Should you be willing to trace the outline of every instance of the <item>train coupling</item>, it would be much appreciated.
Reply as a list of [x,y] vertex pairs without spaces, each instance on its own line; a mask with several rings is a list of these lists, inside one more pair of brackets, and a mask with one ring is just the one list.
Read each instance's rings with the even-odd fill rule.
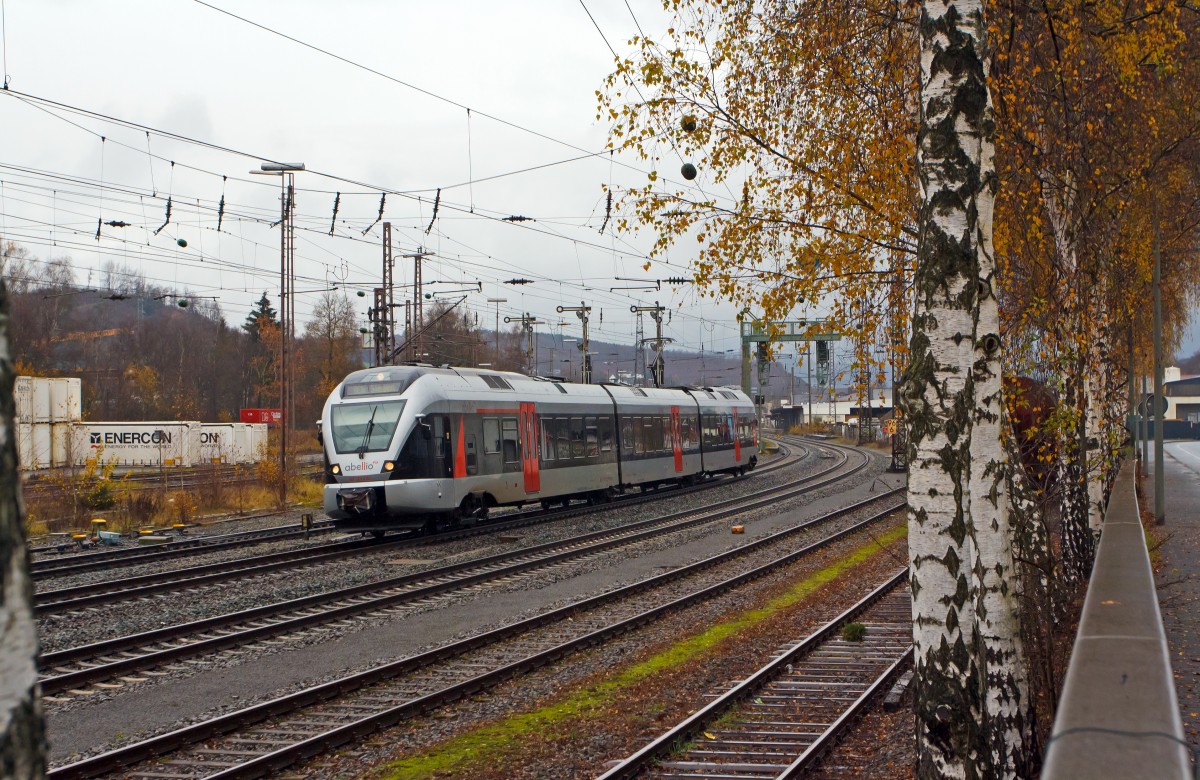
[[373,488],[358,488],[354,489],[342,489],[337,492],[337,504],[339,509],[349,513],[370,513],[375,507],[375,498]]

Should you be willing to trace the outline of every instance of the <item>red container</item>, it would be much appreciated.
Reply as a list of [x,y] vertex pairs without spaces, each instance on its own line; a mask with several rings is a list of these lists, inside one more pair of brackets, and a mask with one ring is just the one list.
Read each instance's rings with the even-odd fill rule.
[[264,423],[270,426],[278,425],[282,419],[281,410],[276,408],[244,408],[240,410],[240,421],[243,423]]

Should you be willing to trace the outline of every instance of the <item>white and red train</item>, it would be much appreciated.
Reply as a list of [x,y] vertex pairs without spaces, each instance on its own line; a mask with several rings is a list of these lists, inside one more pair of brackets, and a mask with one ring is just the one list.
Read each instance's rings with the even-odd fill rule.
[[721,388],[644,389],[620,385],[583,385],[484,369],[389,366],[353,372],[332,392],[325,405],[320,426],[326,473],[324,509],[340,529],[381,534],[389,530],[431,528],[485,516],[490,507],[538,503],[547,506],[576,499],[606,500],[631,488],[690,482],[717,473],[741,474],[755,466],[758,434],[754,405],[744,393]]

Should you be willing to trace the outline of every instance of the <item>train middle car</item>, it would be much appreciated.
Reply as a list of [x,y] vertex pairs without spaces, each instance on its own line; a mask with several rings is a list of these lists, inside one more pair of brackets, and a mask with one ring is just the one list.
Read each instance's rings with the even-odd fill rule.
[[577,498],[605,499],[631,488],[690,481],[716,473],[742,473],[756,464],[757,430],[753,405],[743,393],[724,389],[667,389],[575,384],[482,369],[394,366],[355,372],[333,391],[324,408],[320,430],[327,468],[323,507],[339,528],[380,534],[388,530],[430,528],[483,517],[490,507],[536,503],[547,506]]

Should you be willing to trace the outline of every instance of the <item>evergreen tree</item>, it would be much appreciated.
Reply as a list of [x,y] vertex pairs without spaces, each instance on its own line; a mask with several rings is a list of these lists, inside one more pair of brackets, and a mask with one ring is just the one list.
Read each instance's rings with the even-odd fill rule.
[[278,326],[277,313],[273,308],[265,290],[260,299],[256,302],[255,306],[248,315],[242,327],[256,341],[260,341],[260,322],[264,320]]

